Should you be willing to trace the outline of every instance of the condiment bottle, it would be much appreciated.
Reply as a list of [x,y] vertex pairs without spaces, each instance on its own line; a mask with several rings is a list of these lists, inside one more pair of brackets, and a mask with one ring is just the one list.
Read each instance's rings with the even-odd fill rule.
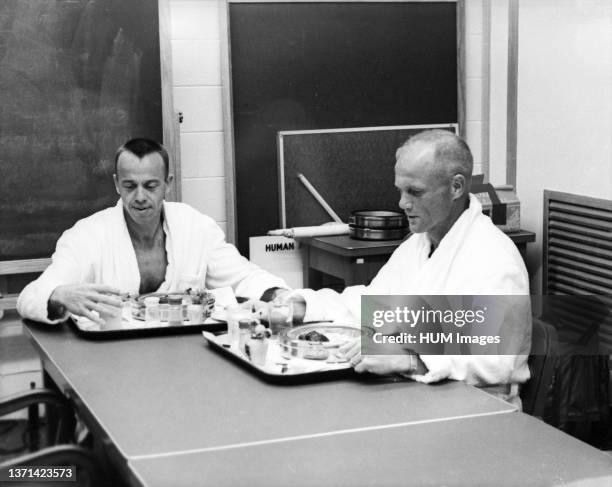
[[166,324],[169,320],[169,310],[170,308],[168,302],[168,297],[164,295],[159,298],[160,321],[162,322],[166,322]]
[[168,295],[169,310],[169,314],[168,321],[169,326],[181,326],[183,323],[182,298],[182,295]]
[[152,326],[158,325],[160,320],[160,306],[159,304],[160,298],[151,296],[144,299],[145,311],[145,321],[148,325]]
[[242,353],[246,354],[245,347],[246,344],[251,337],[253,331],[256,325],[258,324],[257,321],[251,318],[247,318],[245,319],[240,319],[238,323],[239,333],[239,349]]

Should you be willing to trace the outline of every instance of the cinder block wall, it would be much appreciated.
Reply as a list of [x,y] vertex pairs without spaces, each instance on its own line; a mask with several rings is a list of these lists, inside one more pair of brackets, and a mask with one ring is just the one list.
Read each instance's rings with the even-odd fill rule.
[[173,66],[174,100],[176,110],[183,112],[184,121],[181,125],[181,165],[183,201],[215,219],[225,232],[227,217],[225,194],[225,176],[223,142],[223,127],[221,97],[221,82],[219,28],[220,8],[221,2],[214,0],[171,0],[171,34]]

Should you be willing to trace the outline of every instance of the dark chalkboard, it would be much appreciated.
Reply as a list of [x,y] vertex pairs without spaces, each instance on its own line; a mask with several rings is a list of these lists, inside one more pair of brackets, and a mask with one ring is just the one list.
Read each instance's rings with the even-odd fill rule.
[[0,260],[46,257],[52,253],[59,234],[79,219],[116,202],[117,198],[112,182],[114,151],[130,137],[145,136],[162,141],[163,136],[161,94],[158,2],[153,0],[1,0],[0,9]]
[[453,2],[277,2],[229,3],[230,64],[231,62],[236,198],[236,222],[238,247],[243,253],[248,250],[248,236],[265,234],[268,229],[279,227],[276,134],[281,131],[336,128],[454,123],[458,121],[458,85],[457,4]]
[[[398,210],[399,194],[394,184],[395,151],[411,136],[426,128],[415,126],[332,131],[283,132],[279,134],[280,209],[282,226],[289,227],[316,225],[331,221],[330,217],[297,177],[298,172],[303,174],[341,219],[346,223],[352,211],[361,209]],[[457,133],[457,126],[442,125],[437,127]]]

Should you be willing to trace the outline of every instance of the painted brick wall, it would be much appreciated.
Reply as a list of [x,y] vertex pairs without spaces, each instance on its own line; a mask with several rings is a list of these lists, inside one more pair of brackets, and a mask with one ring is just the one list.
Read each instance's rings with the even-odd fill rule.
[[171,0],[171,34],[173,67],[174,101],[176,110],[183,112],[184,120],[181,126],[181,164],[183,201],[215,219],[225,232],[227,216],[225,198],[225,178],[221,95],[219,15],[221,2],[217,0]]
[[482,151],[482,121],[483,65],[483,1],[489,0],[465,0],[465,6],[466,16],[465,20],[466,78],[466,137],[474,157],[474,174],[482,173],[483,156]]

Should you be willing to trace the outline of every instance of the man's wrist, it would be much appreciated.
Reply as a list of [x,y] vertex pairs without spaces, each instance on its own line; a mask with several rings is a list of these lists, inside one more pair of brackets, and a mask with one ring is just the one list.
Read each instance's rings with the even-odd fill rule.
[[65,315],[66,311],[65,306],[58,301],[54,296],[55,292],[51,294],[47,303],[47,314],[49,319],[53,320],[61,318]]
[[273,300],[280,294],[287,291],[288,290],[283,288],[277,287],[274,287],[267,289],[261,296],[260,300],[264,302],[268,302]]
[[399,372],[399,375],[410,378],[415,375],[422,375],[427,372],[427,368],[420,358],[419,355],[411,351],[407,353],[408,357],[408,365],[407,369]]

